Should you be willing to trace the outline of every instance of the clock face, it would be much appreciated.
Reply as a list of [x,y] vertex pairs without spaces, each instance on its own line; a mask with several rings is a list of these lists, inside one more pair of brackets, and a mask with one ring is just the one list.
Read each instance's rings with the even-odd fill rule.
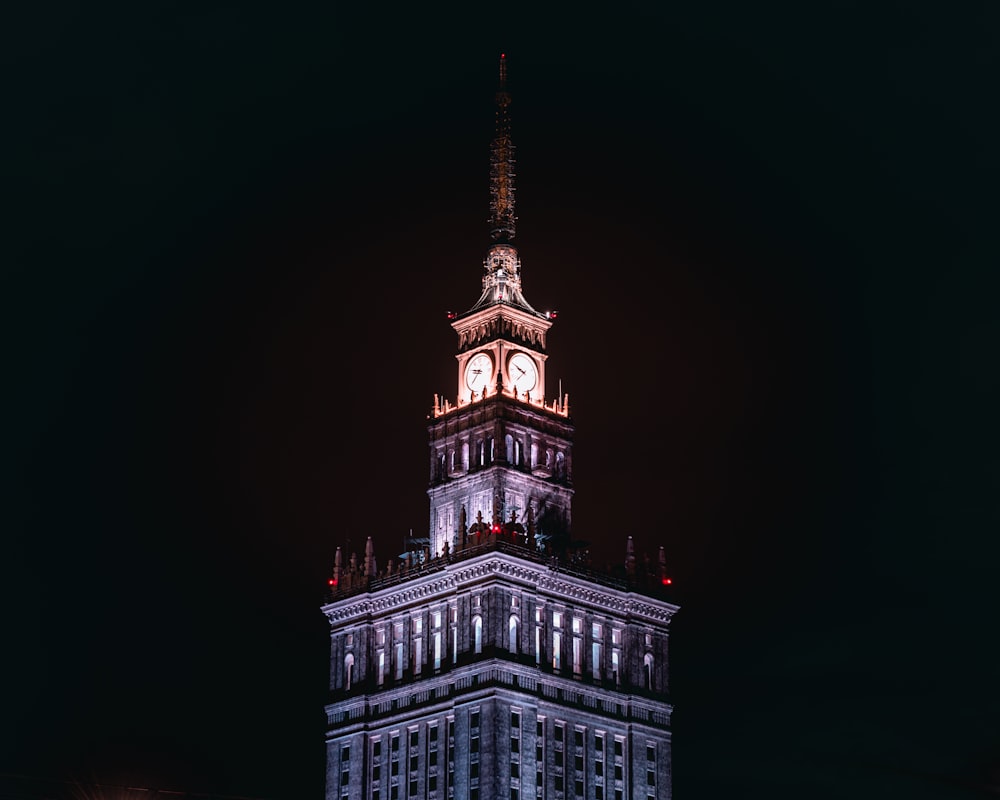
[[514,389],[520,394],[533,391],[537,382],[537,370],[534,361],[528,356],[522,353],[516,353],[508,363],[508,373]]
[[491,358],[485,353],[479,353],[471,358],[466,366],[465,377],[468,388],[473,392],[477,393],[482,392],[489,383],[493,374],[493,367]]

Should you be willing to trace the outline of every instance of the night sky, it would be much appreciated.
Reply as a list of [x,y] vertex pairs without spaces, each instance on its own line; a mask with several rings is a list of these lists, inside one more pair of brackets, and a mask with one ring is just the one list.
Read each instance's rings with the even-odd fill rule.
[[0,774],[289,800],[323,797],[327,626],[319,609],[337,545],[359,550],[371,534],[382,564],[428,524],[426,419],[435,392],[455,398],[457,339],[445,316],[476,301],[488,239],[488,160],[498,55],[507,52],[517,164],[517,237],[526,299],[559,315],[549,335],[548,392],[568,391],[575,425],[573,530],[601,560],[621,561],[629,534],[642,552],[665,546],[680,610],[672,627],[675,798],[976,798],[1000,794],[1000,666],[997,658],[1000,465],[993,421],[1000,403],[997,350],[1000,6],[994,3],[701,3],[530,11],[496,5],[270,4],[22,4],[5,25],[3,114],[5,396]]

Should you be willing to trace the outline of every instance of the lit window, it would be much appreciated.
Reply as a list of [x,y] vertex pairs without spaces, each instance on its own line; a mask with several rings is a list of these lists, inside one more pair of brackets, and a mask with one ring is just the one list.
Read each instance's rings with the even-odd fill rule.
[[557,628],[561,628],[562,624],[562,613],[558,611],[554,611],[552,615],[553,627]]

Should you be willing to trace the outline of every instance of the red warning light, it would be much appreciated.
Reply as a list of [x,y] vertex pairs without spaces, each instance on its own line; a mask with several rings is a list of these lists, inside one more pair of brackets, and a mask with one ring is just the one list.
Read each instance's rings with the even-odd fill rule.
[[505,58],[505,54],[503,53],[501,53],[501,58]]
[[665,585],[671,585],[672,583],[672,579],[664,577],[662,580],[662,584]]
[[336,586],[337,584],[337,580],[333,578],[330,578],[328,582],[330,586]]

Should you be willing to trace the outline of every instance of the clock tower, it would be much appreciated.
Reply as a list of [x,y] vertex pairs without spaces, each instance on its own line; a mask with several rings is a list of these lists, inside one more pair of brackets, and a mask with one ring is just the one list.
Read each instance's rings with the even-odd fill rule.
[[602,568],[592,563],[588,550],[570,536],[573,428],[567,395],[551,396],[546,380],[546,337],[556,315],[535,310],[522,294],[520,261],[514,243],[514,150],[510,134],[505,58],[501,55],[495,136],[491,150],[491,242],[483,267],[481,295],[464,313],[449,315],[457,337],[455,395],[435,397],[427,425],[430,459],[430,526],[421,551],[411,548],[379,567],[373,537],[368,535],[363,556],[337,549],[322,612],[330,622],[329,698],[326,707],[326,800],[670,800],[672,773],[671,703],[669,696],[669,624],[679,607],[671,602],[664,548],[657,557],[638,556],[626,531],[608,531],[622,544],[622,562]]
[[522,291],[520,259],[515,245],[514,180],[514,145],[511,139],[505,57],[501,55],[495,133],[491,148],[490,196],[490,248],[483,264],[482,293],[465,313],[451,315],[451,324],[458,336],[456,399],[436,396],[428,428],[430,451],[430,555],[434,557],[476,541],[475,536],[504,531],[547,551],[557,552],[569,542],[572,489],[572,451],[573,427],[569,414],[568,396],[550,397],[546,384],[546,335],[556,315],[539,312],[528,303]]

